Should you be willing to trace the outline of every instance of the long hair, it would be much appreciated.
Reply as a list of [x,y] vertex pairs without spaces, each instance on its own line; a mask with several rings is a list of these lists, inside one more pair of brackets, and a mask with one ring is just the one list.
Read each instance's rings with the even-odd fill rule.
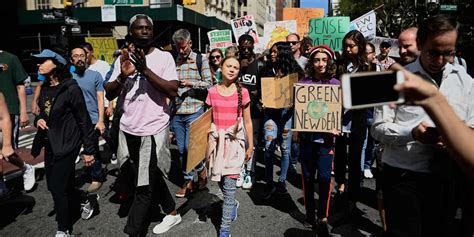
[[[327,55],[328,55],[328,59],[325,72],[322,79],[330,79],[335,76],[337,66],[333,59],[332,59],[330,55],[329,55],[325,53]],[[315,78],[316,70],[315,65],[314,67],[315,56],[320,52],[314,52],[314,53],[310,55],[308,62],[305,69],[306,76],[311,78]],[[320,79],[322,78],[317,78]]]
[[[340,63],[339,62],[337,76],[339,79],[339,76],[347,71],[346,66],[351,62],[358,67],[358,72],[369,71],[373,70],[372,65],[368,60],[366,50],[366,44],[367,42],[362,33],[356,30],[352,30],[345,35],[342,42],[343,47],[343,51]],[[358,53],[354,57],[350,58],[347,53],[345,49],[345,43],[347,39],[352,39],[358,48]]]
[[[237,119],[241,116],[239,115],[243,115],[242,112],[243,107],[242,102],[242,87],[239,82],[238,77],[234,82],[236,86],[238,95],[238,99],[237,114]],[[237,57],[225,57],[221,62],[221,67],[223,66],[225,62],[229,59],[235,59],[239,64],[239,72],[236,74],[239,75],[240,73],[240,62]]]
[[273,44],[271,48],[276,47],[277,51],[277,59],[275,63],[271,61],[271,60],[267,62],[266,74],[269,75],[273,74],[272,71],[273,69],[276,72],[280,71],[283,76],[294,73],[298,73],[299,77],[301,77],[305,74],[294,58],[291,48],[290,43],[281,41]]

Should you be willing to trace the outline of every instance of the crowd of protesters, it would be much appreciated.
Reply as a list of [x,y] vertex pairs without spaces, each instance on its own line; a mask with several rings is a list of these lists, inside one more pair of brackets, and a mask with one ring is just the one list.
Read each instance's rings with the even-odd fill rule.
[[[286,178],[297,173],[296,164],[300,162],[306,218],[303,226],[313,229],[327,228],[328,218],[332,214],[331,199],[338,196],[347,215],[355,213],[361,197],[363,180],[376,177],[377,204],[384,232],[389,236],[449,236],[454,230],[454,220],[458,207],[462,210],[461,224],[463,236],[472,236],[474,232],[474,184],[472,180],[474,165],[472,146],[468,143],[473,136],[474,118],[473,81],[466,71],[466,61],[455,56],[459,23],[449,15],[433,15],[419,25],[402,31],[398,39],[400,58],[395,59],[389,56],[392,45],[388,42],[380,43],[380,55],[375,55],[376,47],[357,30],[349,31],[342,40],[342,52],[335,52],[327,45],[311,45],[311,40],[294,33],[288,35],[285,41],[274,43],[267,53],[255,54],[254,37],[245,34],[239,37],[237,44],[226,49],[212,49],[206,54],[194,52],[191,34],[187,29],[178,29],[172,36],[176,57],[154,45],[153,19],[139,13],[130,19],[126,45],[118,53],[112,66],[95,58],[92,45],[88,44],[71,47],[68,53],[58,48],[47,49],[33,56],[43,81],[35,92],[32,109],[36,117],[33,124],[38,128],[31,153],[36,157],[44,147],[46,180],[53,199],[58,226],[56,236],[69,236],[73,231],[70,216],[74,207],[72,198],[80,198],[83,220],[91,219],[99,204],[99,195],[95,194],[105,180],[99,149],[99,135],[105,139],[116,162],[122,167],[129,166],[132,171],[121,175],[133,185],[128,191],[133,198],[124,232],[131,236],[141,236],[146,233],[152,205],[157,201],[166,215],[153,229],[153,233],[162,234],[182,221],[174,199],[165,180],[171,168],[170,142],[176,140],[183,181],[174,196],[179,199],[206,187],[208,179],[219,182],[223,194],[222,215],[218,236],[231,236],[231,222],[236,220],[240,202],[235,198],[236,188],[251,189],[256,180],[256,161],[263,159],[265,187],[261,199],[271,199],[287,193]],[[292,132],[294,108],[275,109],[265,107],[262,102],[261,78],[266,77],[277,79],[292,74],[297,75],[299,83],[319,85],[323,84],[340,85],[341,74],[401,69],[407,80],[394,89],[405,91],[407,104],[342,111],[342,131],[320,132]],[[18,59],[5,51],[0,51],[0,92],[0,113],[3,143],[0,157],[20,167],[24,173],[24,190],[30,190],[34,184],[34,168],[20,160],[13,150],[17,148],[19,127],[28,125],[23,81],[27,76]],[[189,172],[186,168],[191,124],[210,108],[212,108],[212,121],[206,157]],[[78,156],[84,161],[84,175],[92,184],[84,191],[74,189],[75,161]],[[281,152],[279,177],[275,182],[273,169],[277,150]],[[315,201],[315,183],[320,197]],[[368,93],[378,88],[366,88]],[[115,118],[109,126],[110,115]]]

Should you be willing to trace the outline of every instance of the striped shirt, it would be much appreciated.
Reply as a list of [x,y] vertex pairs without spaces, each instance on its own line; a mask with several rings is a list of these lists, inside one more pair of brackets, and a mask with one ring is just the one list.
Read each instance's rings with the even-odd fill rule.
[[[189,80],[192,84],[192,88],[188,87],[180,88],[178,90],[178,95],[175,100],[177,107],[177,114],[192,114],[196,112],[203,106],[204,103],[205,102],[188,96],[183,97],[183,93],[186,94],[185,92],[191,89],[208,89],[212,84],[211,73],[208,61],[205,57],[202,57],[202,64],[201,75],[200,75],[197,64],[197,55],[195,52],[191,52],[188,57],[187,61],[180,65],[177,62],[177,67],[176,69],[178,76],[179,81]],[[175,61],[178,62],[179,58]]]
[[[235,124],[237,120],[238,94],[237,90],[233,95],[227,96],[223,96],[217,91],[217,85],[210,88],[208,94],[206,101],[206,104],[212,107],[213,111],[213,122],[216,126],[218,130],[223,129],[225,130]],[[246,88],[242,88],[242,110],[239,117],[243,117],[243,108],[250,102],[250,98],[248,90]]]

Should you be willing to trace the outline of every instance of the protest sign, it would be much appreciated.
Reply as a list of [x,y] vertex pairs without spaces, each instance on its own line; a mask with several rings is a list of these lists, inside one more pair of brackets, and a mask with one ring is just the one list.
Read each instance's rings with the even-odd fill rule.
[[374,44],[376,52],[376,55],[380,54],[380,44],[385,41],[389,42],[391,45],[391,49],[389,53],[389,56],[394,57],[400,57],[399,52],[399,50],[398,39],[387,38],[385,37],[380,37],[376,36],[371,42]]
[[248,34],[252,36],[254,39],[255,43],[258,43],[259,41],[256,24],[252,15],[246,15],[235,19],[231,19],[230,23],[237,43],[239,37],[244,34]]
[[303,84],[297,83],[295,86],[295,96],[294,100],[295,104],[294,117],[294,131],[317,132],[326,132],[330,133],[334,130],[341,131],[342,124],[341,120],[342,116],[342,98],[341,87],[338,85],[316,84]]
[[325,17],[321,18],[311,19],[309,23],[309,36],[313,41],[313,45],[319,45],[324,44],[328,46],[335,51],[342,51],[342,41],[345,35],[349,29],[349,17]]
[[265,47],[266,49],[270,49],[273,44],[280,41],[286,41],[286,36],[292,33],[296,32],[296,22],[295,20],[292,20],[288,21],[284,21],[266,22],[264,25],[264,38],[260,40],[266,45]]
[[209,39],[210,45],[210,49],[219,48],[224,52],[226,48],[233,45],[232,40],[232,32],[229,30],[212,30],[214,31],[209,31],[207,34]]
[[268,108],[273,108],[277,109],[282,108],[287,108],[293,105],[293,95],[294,93],[293,86],[298,80],[298,73],[294,73],[280,78],[276,77],[265,77],[261,78],[262,100],[263,105]]
[[118,48],[117,40],[113,37],[85,37],[85,42],[92,44],[94,51],[94,55],[95,55],[97,59],[103,60],[110,64],[112,64],[114,60],[113,55],[113,54]]
[[370,40],[376,37],[376,16],[375,11],[372,10],[356,19],[351,22],[350,25],[349,30],[357,30],[361,32],[364,36],[366,39]]
[[[305,34],[309,32],[309,20],[313,18],[317,18],[325,16],[324,15],[324,9],[322,8],[283,8],[283,20],[296,20],[297,24],[297,28],[296,32],[300,35],[301,39]],[[293,33],[295,32],[291,32],[289,33]]]
[[186,168],[186,172],[190,172],[192,170],[205,158],[208,144],[208,135],[210,130],[212,119],[212,109],[209,109],[203,114],[195,120],[189,125],[190,127],[187,159]]

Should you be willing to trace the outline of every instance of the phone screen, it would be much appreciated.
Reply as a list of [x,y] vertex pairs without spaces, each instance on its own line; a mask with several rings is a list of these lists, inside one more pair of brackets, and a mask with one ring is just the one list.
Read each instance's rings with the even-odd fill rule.
[[386,102],[394,102],[398,100],[399,96],[399,92],[395,91],[393,88],[397,81],[397,76],[396,72],[386,74],[378,74],[367,76],[359,76],[355,75],[350,79],[351,95],[352,104],[353,106]]

